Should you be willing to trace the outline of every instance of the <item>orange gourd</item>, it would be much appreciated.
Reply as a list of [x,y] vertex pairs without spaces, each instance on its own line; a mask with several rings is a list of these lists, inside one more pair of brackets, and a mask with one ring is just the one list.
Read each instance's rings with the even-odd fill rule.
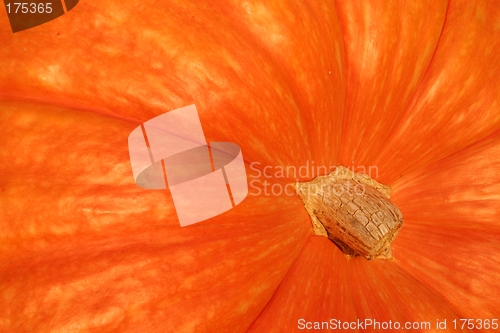
[[[461,330],[461,319],[488,319],[499,318],[500,237],[500,6],[495,1],[216,1],[204,2],[170,1],[81,1],[71,12],[41,26],[12,34],[5,14],[0,12],[0,332],[299,332],[301,324],[337,320],[352,322],[369,318],[382,322],[430,322],[436,332],[436,321],[448,321],[446,331],[453,331],[453,319]],[[330,240],[313,235],[310,219],[298,195],[249,195],[241,204],[223,214],[189,227],[179,227],[170,192],[140,189],[133,181],[127,146],[128,134],[143,122],[167,111],[196,103],[207,141],[231,141],[241,146],[249,177],[265,168],[314,166],[376,167],[375,179],[392,187],[392,199],[403,214],[404,224],[392,246],[394,261],[347,259]],[[263,173],[258,180],[284,185],[297,179]],[[318,175],[309,173],[298,181],[308,181]]]

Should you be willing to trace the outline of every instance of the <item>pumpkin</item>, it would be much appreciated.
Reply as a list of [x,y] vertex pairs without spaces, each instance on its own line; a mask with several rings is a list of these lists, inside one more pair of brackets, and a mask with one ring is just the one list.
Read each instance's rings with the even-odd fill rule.
[[[6,14],[0,14],[0,118],[0,175],[0,332],[294,332],[331,320],[338,325],[369,319],[382,323],[409,322],[415,330],[457,330],[495,330],[491,322],[500,315],[500,225],[499,221],[500,185],[500,6],[494,1],[238,1],[156,1],[126,2],[81,2],[64,16],[32,29],[12,34]],[[158,191],[143,189],[134,184],[127,146],[128,133],[150,118],[190,104],[196,104],[207,141],[230,141],[241,146],[249,179],[283,186],[296,181],[310,181],[324,172],[315,166],[376,167],[375,180],[392,187],[392,200],[402,213],[405,223],[392,245],[394,260],[348,259],[329,239],[314,235],[309,217],[298,195],[250,193],[243,202],[223,214],[187,227],[180,228],[169,190]],[[309,166],[307,175],[278,175],[277,168]],[[371,325],[356,330],[379,330]]]

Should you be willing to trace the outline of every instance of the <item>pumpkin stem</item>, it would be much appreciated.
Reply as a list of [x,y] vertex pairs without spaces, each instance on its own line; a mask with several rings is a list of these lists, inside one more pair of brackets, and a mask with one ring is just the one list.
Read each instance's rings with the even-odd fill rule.
[[379,183],[365,174],[356,173],[342,166],[338,166],[331,174],[318,177],[309,182],[297,183],[294,186],[311,218],[314,233],[319,236],[327,237],[339,247],[347,257],[362,256],[369,260],[374,259],[388,260],[393,259],[390,243],[395,239],[403,223],[401,212],[390,199],[391,191],[390,187]]

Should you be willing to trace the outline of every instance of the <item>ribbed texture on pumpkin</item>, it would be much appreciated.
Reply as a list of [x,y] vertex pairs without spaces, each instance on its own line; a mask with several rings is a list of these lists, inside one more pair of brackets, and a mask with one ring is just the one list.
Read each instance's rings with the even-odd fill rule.
[[[499,317],[500,179],[500,5],[491,1],[311,1],[154,1],[128,2],[111,0],[103,2],[82,1],[69,13],[41,26],[12,35],[6,15],[0,14],[0,271],[0,332],[294,332],[299,319],[324,321],[334,317],[343,321],[370,318],[400,321]],[[138,125],[158,115],[192,103],[197,106],[207,141],[231,141],[241,146],[249,176],[256,161],[261,171],[266,166],[343,165],[347,167],[377,166],[377,180],[394,188],[392,199],[405,216],[405,225],[393,244],[394,262],[369,262],[363,259],[348,259],[328,240],[313,235],[307,214],[298,196],[249,195],[240,205],[221,215],[188,228],[180,228],[169,191],[147,191],[134,185],[127,148],[127,135]],[[294,176],[275,179],[262,175],[256,179],[284,185],[295,181]],[[300,176],[298,181],[310,181],[314,175]]]

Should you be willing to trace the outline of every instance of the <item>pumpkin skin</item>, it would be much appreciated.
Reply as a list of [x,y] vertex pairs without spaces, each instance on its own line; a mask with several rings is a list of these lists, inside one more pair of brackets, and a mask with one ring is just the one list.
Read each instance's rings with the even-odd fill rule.
[[[317,320],[371,318],[404,322],[499,317],[499,221],[500,147],[500,54],[500,7],[488,1],[417,2],[335,2],[213,2],[202,4],[145,1],[138,4],[109,1],[97,4],[82,2],[66,15],[39,27],[12,35],[5,15],[0,15],[0,60],[1,174],[0,331],[21,332],[115,331],[120,332],[288,332],[297,330],[297,319]],[[313,236],[308,216],[298,196],[248,196],[241,204],[226,213],[190,227],[180,229],[169,192],[139,189],[133,182],[127,147],[127,135],[139,124],[164,112],[193,103],[197,104],[207,141],[231,141],[241,146],[247,164],[299,167],[312,160],[317,165],[378,166],[380,181],[393,187],[393,199],[405,217],[405,225],[393,245],[394,262],[377,262],[346,258],[329,240]],[[276,179],[284,184],[295,179]]]

